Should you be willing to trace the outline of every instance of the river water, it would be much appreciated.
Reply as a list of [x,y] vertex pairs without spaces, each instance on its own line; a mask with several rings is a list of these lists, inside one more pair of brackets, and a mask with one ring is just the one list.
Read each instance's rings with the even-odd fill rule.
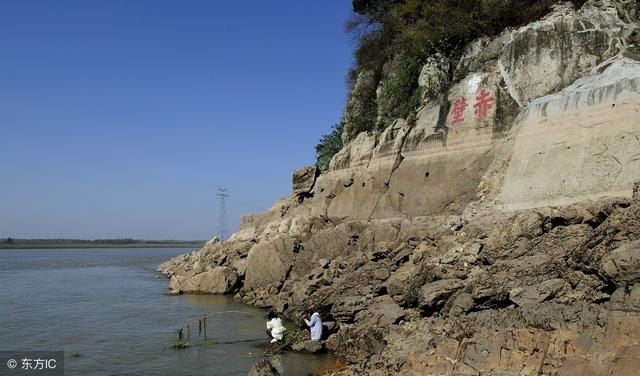
[[[189,249],[166,249],[76,249],[54,250],[0,250],[0,351],[65,351],[65,375],[246,375],[252,364],[263,358],[265,339],[265,311],[236,302],[228,296],[198,295],[166,296],[167,280],[154,270],[160,263]],[[314,374],[330,367],[333,360],[328,357],[287,353],[271,358],[286,375],[301,375]],[[177,329],[185,327],[192,319],[192,347],[184,350],[172,350]],[[204,314],[210,315],[207,321],[207,341],[198,336],[197,320]],[[71,353],[78,353],[80,357],[70,357]]]

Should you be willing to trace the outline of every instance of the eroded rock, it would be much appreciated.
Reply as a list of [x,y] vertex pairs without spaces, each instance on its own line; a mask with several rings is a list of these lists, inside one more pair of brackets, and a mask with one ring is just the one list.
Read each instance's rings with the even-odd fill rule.
[[640,281],[640,241],[633,241],[619,247],[612,251],[609,255],[605,256],[602,262],[602,268],[605,274],[610,278],[618,285],[626,285],[633,284]]

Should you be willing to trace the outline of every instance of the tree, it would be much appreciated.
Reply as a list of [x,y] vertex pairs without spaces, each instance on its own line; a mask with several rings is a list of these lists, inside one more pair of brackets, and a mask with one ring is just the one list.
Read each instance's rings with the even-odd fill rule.
[[333,125],[330,133],[323,136],[315,147],[317,160],[316,164],[321,171],[326,171],[333,156],[343,147],[342,138],[342,134],[344,123],[340,122]]
[[5,242],[8,244],[13,244],[14,240],[12,238],[8,237]]

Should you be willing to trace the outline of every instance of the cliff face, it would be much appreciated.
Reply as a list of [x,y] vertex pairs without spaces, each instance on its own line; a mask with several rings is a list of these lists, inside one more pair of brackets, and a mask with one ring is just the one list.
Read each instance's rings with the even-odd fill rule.
[[435,60],[424,67],[418,82],[441,95],[424,101],[413,123],[400,118],[380,132],[360,133],[333,158],[328,172],[319,175],[314,167],[294,173],[294,194],[262,214],[245,216],[241,229],[225,242],[211,241],[204,248],[160,265],[175,290],[236,294],[247,303],[271,308],[296,321],[308,306],[320,311],[331,328],[326,347],[346,355],[359,373],[450,374],[632,374],[640,359],[640,201],[633,193],[634,182],[640,180],[640,56],[637,1],[589,1],[582,7],[558,6],[553,13],[527,26],[471,42],[458,62]]

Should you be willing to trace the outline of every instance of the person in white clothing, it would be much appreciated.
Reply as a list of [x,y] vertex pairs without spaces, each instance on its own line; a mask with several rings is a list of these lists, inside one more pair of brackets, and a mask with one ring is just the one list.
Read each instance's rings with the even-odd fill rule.
[[311,316],[309,320],[305,320],[306,325],[310,328],[311,340],[316,341],[320,341],[322,337],[322,332],[323,326],[322,321],[318,312],[314,312]]
[[266,324],[267,328],[267,333],[270,338],[272,338],[271,343],[274,343],[283,339],[283,336],[286,329],[282,324],[281,319],[276,316],[272,311],[268,315],[269,320]]

